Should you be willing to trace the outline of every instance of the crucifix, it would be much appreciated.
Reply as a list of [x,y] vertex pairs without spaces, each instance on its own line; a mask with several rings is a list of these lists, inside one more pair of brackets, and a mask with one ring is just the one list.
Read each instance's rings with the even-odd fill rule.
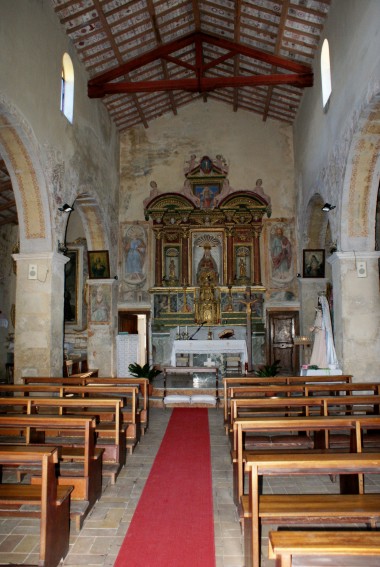
[[247,341],[247,347],[248,363],[247,368],[248,372],[252,372],[252,321],[251,317],[252,311],[252,305],[258,302],[258,299],[251,298],[251,291],[250,287],[246,287],[245,296],[247,300],[240,300],[240,302],[246,305],[246,316],[247,338],[246,343]]

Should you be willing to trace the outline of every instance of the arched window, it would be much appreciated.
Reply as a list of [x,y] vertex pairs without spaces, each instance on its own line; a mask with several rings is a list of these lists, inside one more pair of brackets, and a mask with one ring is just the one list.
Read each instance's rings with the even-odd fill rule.
[[66,52],[63,56],[62,64],[61,83],[61,110],[69,121],[72,123],[73,121],[74,90],[74,70],[71,58]]
[[321,57],[321,72],[322,92],[322,96],[323,108],[325,109],[330,97],[332,90],[331,82],[331,78],[330,55],[329,44],[327,39],[325,39],[322,46]]

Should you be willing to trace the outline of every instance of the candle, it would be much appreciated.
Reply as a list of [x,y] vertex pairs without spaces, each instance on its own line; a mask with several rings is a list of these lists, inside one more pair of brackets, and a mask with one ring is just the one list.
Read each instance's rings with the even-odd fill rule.
[[180,333],[180,329],[179,325],[177,330],[178,334]]
[[185,329],[185,333],[187,336],[188,332],[188,328],[186,325]]

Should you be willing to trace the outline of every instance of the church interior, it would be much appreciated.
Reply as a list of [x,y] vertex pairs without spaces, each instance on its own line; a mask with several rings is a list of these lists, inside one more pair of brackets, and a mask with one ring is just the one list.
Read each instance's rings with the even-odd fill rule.
[[[186,369],[208,374],[219,382],[211,405],[221,402],[223,378],[230,375],[251,376],[276,366],[280,376],[334,375],[351,376],[353,382],[370,384],[378,380],[378,355],[380,348],[380,3],[375,0],[2,0],[0,30],[0,387],[15,386],[35,378],[60,378],[87,372],[95,378],[128,378],[131,363],[157,369],[157,385],[187,384]],[[162,423],[156,408],[165,408],[160,388],[150,398],[156,423]],[[242,565],[242,555],[233,551],[230,562],[222,552],[218,566]],[[322,345],[320,330],[328,326]]]

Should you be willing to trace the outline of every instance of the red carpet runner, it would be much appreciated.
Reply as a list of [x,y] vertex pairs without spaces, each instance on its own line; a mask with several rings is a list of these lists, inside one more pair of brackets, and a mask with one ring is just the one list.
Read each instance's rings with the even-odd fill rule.
[[215,558],[211,466],[210,444],[207,409],[193,408],[175,408],[172,414],[164,437],[127,533],[115,563],[113,567],[215,567]]

